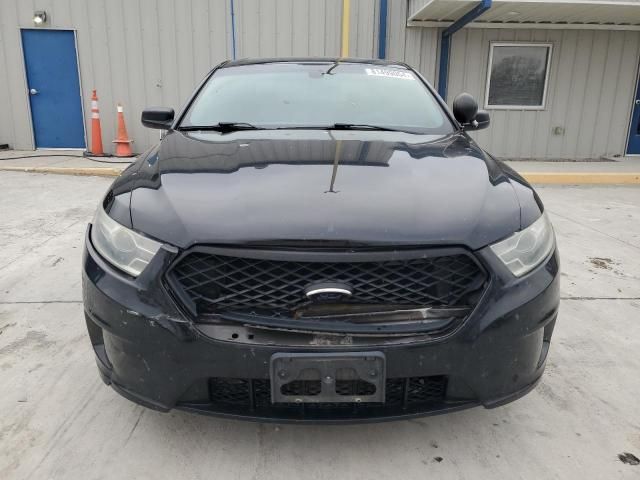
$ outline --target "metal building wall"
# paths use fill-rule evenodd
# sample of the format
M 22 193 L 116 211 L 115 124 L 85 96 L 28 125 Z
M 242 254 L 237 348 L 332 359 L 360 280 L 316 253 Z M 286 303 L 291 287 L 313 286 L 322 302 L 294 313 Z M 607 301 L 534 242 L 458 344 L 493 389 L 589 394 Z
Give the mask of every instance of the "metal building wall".
M 635 95 L 640 49 L 640 31 L 503 29 L 466 28 L 453 35 L 448 88 L 450 105 L 455 94 L 465 91 L 473 94 L 484 106 L 490 41 L 548 42 L 553 44 L 552 61 L 545 109 L 540 111 L 490 110 L 492 123 L 490 128 L 473 135 L 484 148 L 499 157 L 508 158 L 573 159 L 597 159 L 604 155 L 625 154 L 632 105 Z M 437 79 L 438 51 L 440 30 L 436 28 L 406 27 L 406 21 L 411 10 L 420 2 L 416 0 L 390 2 L 388 50 L 390 59 L 402 60 L 415 67 L 434 85 Z M 553 133 L 555 126 L 565 130 L 560 136 Z
M 163 105 L 179 108 L 205 73 L 217 63 L 232 56 L 231 14 L 228 0 L 0 0 L 0 67 L 0 102 L 11 114 L 0 116 L 0 141 L 22 149 L 33 149 L 31 124 L 19 28 L 31 28 L 34 9 L 47 10 L 51 22 L 46 28 L 76 29 L 85 121 L 89 125 L 89 100 L 92 88 L 99 89 L 104 143 L 109 146 L 115 134 L 115 104 L 120 101 L 124 103 L 127 124 L 137 152 L 157 142 L 158 132 L 142 128 L 138 118 L 144 106 Z M 538 30 L 464 29 L 453 36 L 449 91 L 451 96 L 467 90 L 483 102 L 490 40 L 551 41 L 554 45 L 547 105 L 544 111 L 492 111 L 492 127 L 476 135 L 482 145 L 497 156 L 517 158 L 596 158 L 604 154 L 624 153 L 635 86 L 640 44 L 640 32 L 577 30 Z M 303 56 L 339 56 L 343 0 L 235 0 L 237 57 Z M 387 59 L 405 61 L 419 70 L 430 82 L 436 83 L 439 29 L 406 26 L 408 14 L 416 0 L 390 0 L 388 4 Z M 350 56 L 376 57 L 379 0 L 351 0 Z M 555 126 L 564 127 L 564 135 L 552 135 Z
M 410 3 L 406 0 L 389 0 L 388 14 L 387 57 L 391 60 L 396 60 L 405 62 L 419 71 L 431 84 L 435 84 L 437 67 L 437 58 L 439 35 L 438 29 L 432 28 L 406 27 Z
M 237 0 L 236 5 L 237 45 L 238 58 L 252 57 L 301 56 L 311 55 L 318 56 L 337 56 L 340 51 L 340 21 L 342 9 L 342 0 L 317 1 L 305 0 Z
M 453 36 L 449 75 L 449 104 L 457 93 L 466 91 L 475 96 L 482 107 L 484 102 L 489 56 L 490 41 L 550 42 L 553 46 L 546 106 L 544 110 L 491 110 L 491 127 L 473 135 L 484 148 L 499 157 L 508 158 L 575 159 L 597 159 L 604 155 L 624 155 L 632 106 L 635 94 L 640 48 L 640 32 L 630 31 L 598 30 L 479 29 L 467 27 Z M 417 68 L 433 85 L 437 79 L 439 28 L 406 27 L 406 18 L 413 2 L 390 2 L 389 41 L 389 58 L 402 60 Z M 564 133 L 558 136 L 553 133 L 555 127 L 563 127 Z
M 340 56 L 341 42 L 342 0 L 236 0 L 237 54 L 239 58 L 245 57 Z M 379 0 L 351 0 L 349 56 L 370 58 L 375 55 L 376 35 L 377 29 L 375 24 Z
M 467 91 L 477 98 L 482 108 L 484 104 L 490 41 L 548 42 L 553 44 L 553 49 L 545 110 L 540 111 L 508 110 L 490 110 L 492 126 L 474 135 L 482 146 L 498 157 L 516 158 L 597 159 L 604 155 L 624 154 L 632 106 L 634 102 L 640 49 L 640 31 L 576 30 L 483 29 L 462 29 L 453 36 L 449 80 L 449 102 L 458 92 Z M 553 134 L 554 127 L 565 129 L 563 134 Z
M 81 84 L 86 127 L 90 125 L 90 98 L 93 87 L 99 91 L 104 147 L 109 149 L 115 134 L 116 102 L 123 102 L 130 137 L 134 139 L 134 151 L 143 151 L 157 141 L 159 132 L 143 128 L 139 121 L 140 113 L 145 106 L 160 105 L 179 108 L 205 74 L 218 63 L 232 57 L 231 13 L 229 0 L 37 0 L 0 0 L 0 105 L 7 106 L 10 115 L 0 115 L 0 141 L 9 143 L 16 149 L 33 149 L 32 131 L 20 37 L 20 28 L 33 28 L 32 18 L 35 10 L 46 10 L 49 20 L 46 28 L 76 30 Z M 235 0 L 236 38 L 236 57 L 311 56 L 340 56 L 342 0 Z M 350 56 L 374 57 L 376 45 L 378 0 L 352 0 L 350 20 Z
M 369 58 L 377 58 L 379 15 L 380 0 L 351 0 L 351 5 L 349 53 L 350 57 Z
M 228 0 L 190 0 L 186 3 L 172 0 L 41 0 L 37 2 L 20 0 L 1 0 L 0 5 L 0 32 L 4 59 L 0 64 L 8 66 L 0 75 L 0 96 L 4 93 L 3 85 L 7 85 L 13 126 L 6 126 L 6 119 L 0 120 L 0 137 L 9 130 L 9 142 L 17 149 L 33 149 L 33 143 L 19 28 L 33 28 L 32 18 L 34 10 L 46 10 L 50 20 L 46 28 L 75 29 L 86 127 L 90 124 L 90 98 L 92 89 L 97 88 L 100 100 L 103 140 L 108 149 L 115 134 L 116 102 L 123 102 L 130 137 L 134 139 L 134 151 L 142 151 L 157 140 L 158 132 L 143 128 L 139 121 L 141 110 L 148 105 L 166 105 L 178 108 L 193 89 L 195 84 L 211 67 L 229 56 L 230 42 Z

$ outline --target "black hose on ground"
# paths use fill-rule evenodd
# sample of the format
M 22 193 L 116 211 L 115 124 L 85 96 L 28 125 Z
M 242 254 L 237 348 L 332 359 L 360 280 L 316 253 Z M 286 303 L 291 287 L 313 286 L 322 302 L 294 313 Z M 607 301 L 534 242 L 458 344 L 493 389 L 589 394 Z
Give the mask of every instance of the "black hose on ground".
M 43 157 L 57 157 L 80 158 L 85 158 L 91 161 L 99 163 L 116 164 L 130 164 L 133 160 L 130 161 L 126 160 L 122 161 L 106 160 L 102 160 L 95 157 L 63 154 L 36 154 L 34 155 L 29 155 L 19 156 L 0 158 L 0 161 L 22 159 L 34 158 Z

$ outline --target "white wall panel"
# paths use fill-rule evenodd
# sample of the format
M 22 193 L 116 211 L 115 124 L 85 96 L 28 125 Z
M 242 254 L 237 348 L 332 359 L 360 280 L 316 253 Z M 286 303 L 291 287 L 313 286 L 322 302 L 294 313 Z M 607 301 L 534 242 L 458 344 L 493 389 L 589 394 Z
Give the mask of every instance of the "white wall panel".
M 405 27 L 408 16 L 408 4 L 406 0 L 388 0 L 388 14 L 387 59 L 405 62 L 420 72 L 431 84 L 435 84 L 439 34 L 437 29 L 425 28 Z
M 360 58 L 377 58 L 377 9 L 379 6 L 379 0 L 351 0 L 350 31 L 350 41 L 349 56 Z
M 218 63 L 232 56 L 230 0 L 0 0 L 0 89 L 0 102 L 11 114 L 0 117 L 0 141 L 25 150 L 34 147 L 19 28 L 33 28 L 32 17 L 35 8 L 47 10 L 50 19 L 49 28 L 76 29 L 85 120 L 89 126 L 91 89 L 97 88 L 100 99 L 104 144 L 109 150 L 116 131 L 116 102 L 123 102 L 128 130 L 138 152 L 157 142 L 158 132 L 143 128 L 138 119 L 144 106 L 163 105 L 179 108 L 203 76 Z M 467 90 L 484 103 L 489 44 L 493 40 L 550 42 L 554 44 L 546 107 L 543 111 L 492 110 L 492 127 L 475 135 L 484 147 L 498 156 L 517 158 L 596 158 L 604 154 L 624 154 L 631 108 L 635 92 L 640 48 L 640 33 L 632 31 L 464 29 L 453 36 L 449 83 L 449 97 Z M 306 56 L 340 56 L 341 45 L 342 0 L 235 0 L 237 57 Z M 422 0 L 388 0 L 387 59 L 408 62 L 435 85 L 437 77 L 439 29 L 405 26 L 409 13 L 419 7 Z M 350 57 L 376 57 L 379 0 L 351 0 Z M 553 135 L 554 126 L 564 128 L 564 135 Z
M 7 82 L 0 84 L 0 90 L 7 90 L 10 99 L 11 113 L 9 120 L 14 124 L 11 128 L 7 128 L 6 123 L 3 123 L 3 129 L 0 133 L 1 142 L 28 149 L 33 147 L 31 123 L 21 42 L 20 33 L 18 26 L 22 15 L 29 11 L 29 21 L 34 11 L 24 9 L 24 4 L 16 1 L 0 1 L 0 22 L 4 56 L 5 58 L 4 71 L 0 76 L 0 81 Z
M 12 117 L 14 109 L 14 100 L 9 89 L 9 82 L 10 76 L 8 67 L 0 69 L 0 106 L 5 109 L 4 115 L 0 115 L 0 144 L 8 143 L 11 139 L 15 138 L 16 132 L 15 127 L 15 123 Z M 8 66 L 8 58 L 5 51 L 7 47 L 3 38 L 3 31 L 0 27 L 0 65 Z
M 163 105 L 179 108 L 206 73 L 219 62 L 232 57 L 231 14 L 229 0 L 38 0 L 37 9 L 46 9 L 49 19 L 48 28 L 76 30 L 85 121 L 85 125 L 90 126 L 90 99 L 92 89 L 97 89 L 100 101 L 103 141 L 106 150 L 111 150 L 116 128 L 116 103 L 123 102 L 129 135 L 134 139 L 134 151 L 143 151 L 158 140 L 158 132 L 143 128 L 138 119 L 144 106 Z M 236 57 L 311 56 L 339 56 L 341 47 L 342 0 L 235 0 L 236 38 Z M 0 118 L 0 141 L 21 149 L 33 149 L 31 124 L 20 38 L 20 28 L 33 28 L 32 17 L 37 4 L 30 0 L 1 0 L 0 5 L 0 65 L 5 66 L 0 71 L 0 102 L 10 108 L 11 115 Z M 374 56 L 377 43 L 375 36 L 377 0 L 352 0 L 350 50 L 350 56 L 369 57 Z
M 468 91 L 484 106 L 490 41 L 548 42 L 553 44 L 546 105 L 543 111 L 490 109 L 492 125 L 489 129 L 473 134 L 482 146 L 498 157 L 514 158 L 593 159 L 605 155 L 624 154 L 632 105 L 635 93 L 640 47 L 640 33 L 630 31 L 491 29 L 472 29 L 459 30 L 453 37 L 449 77 L 449 104 L 457 93 Z M 556 127 L 563 129 L 563 134 L 553 134 Z
M 340 47 L 342 4 L 341 0 L 236 0 L 237 58 L 260 57 L 323 56 L 339 56 Z M 368 18 L 370 6 L 376 0 L 352 0 L 351 14 L 352 36 L 354 27 L 360 27 L 359 18 L 366 17 L 364 22 L 374 23 Z M 372 41 L 370 31 L 364 30 L 361 39 L 353 40 L 352 55 L 356 56 L 356 50 L 362 49 L 366 52 Z M 373 28 L 371 26 L 361 28 Z M 364 43 L 364 47 L 359 44 Z

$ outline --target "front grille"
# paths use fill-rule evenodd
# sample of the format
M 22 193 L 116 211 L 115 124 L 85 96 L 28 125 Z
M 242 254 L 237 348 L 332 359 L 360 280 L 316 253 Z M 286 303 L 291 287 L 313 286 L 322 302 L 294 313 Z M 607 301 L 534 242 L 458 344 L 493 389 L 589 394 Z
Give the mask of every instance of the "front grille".
M 229 312 L 292 316 L 296 310 L 308 303 L 304 288 L 317 283 L 336 282 L 349 286 L 352 290 L 352 296 L 340 302 L 355 305 L 386 305 L 420 307 L 468 307 L 474 305 L 486 280 L 486 274 L 470 255 L 463 252 L 438 256 L 427 256 L 422 252 L 415 253 L 417 258 L 369 261 L 296 261 L 238 257 L 200 251 L 192 251 L 183 257 L 170 271 L 171 282 L 179 298 L 187 298 L 198 314 Z
M 442 406 L 445 401 L 447 382 L 447 376 L 388 378 L 385 384 L 385 403 L 379 403 L 275 403 L 271 403 L 270 388 L 270 381 L 266 379 L 224 378 L 216 377 L 209 380 L 209 410 L 222 413 L 284 418 L 322 418 L 329 419 L 373 417 L 377 416 L 398 415 L 405 413 L 425 412 Z M 357 381 L 349 381 L 340 386 L 345 391 L 344 395 L 351 395 L 355 392 L 367 391 L 367 382 Z M 293 387 L 300 395 L 304 391 L 315 391 L 316 387 L 304 381 L 300 381 Z

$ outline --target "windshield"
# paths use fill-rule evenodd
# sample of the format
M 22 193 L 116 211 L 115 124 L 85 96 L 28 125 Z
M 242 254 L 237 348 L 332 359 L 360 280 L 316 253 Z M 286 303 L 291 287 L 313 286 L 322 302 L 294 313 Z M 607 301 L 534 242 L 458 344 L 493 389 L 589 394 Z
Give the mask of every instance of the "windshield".
M 349 63 L 271 63 L 220 68 L 208 81 L 190 107 L 179 127 L 213 126 L 222 123 L 241 123 L 259 128 L 329 128 L 337 124 L 386 128 L 416 133 L 441 134 L 453 132 L 453 126 L 434 97 L 418 77 L 406 68 Z

